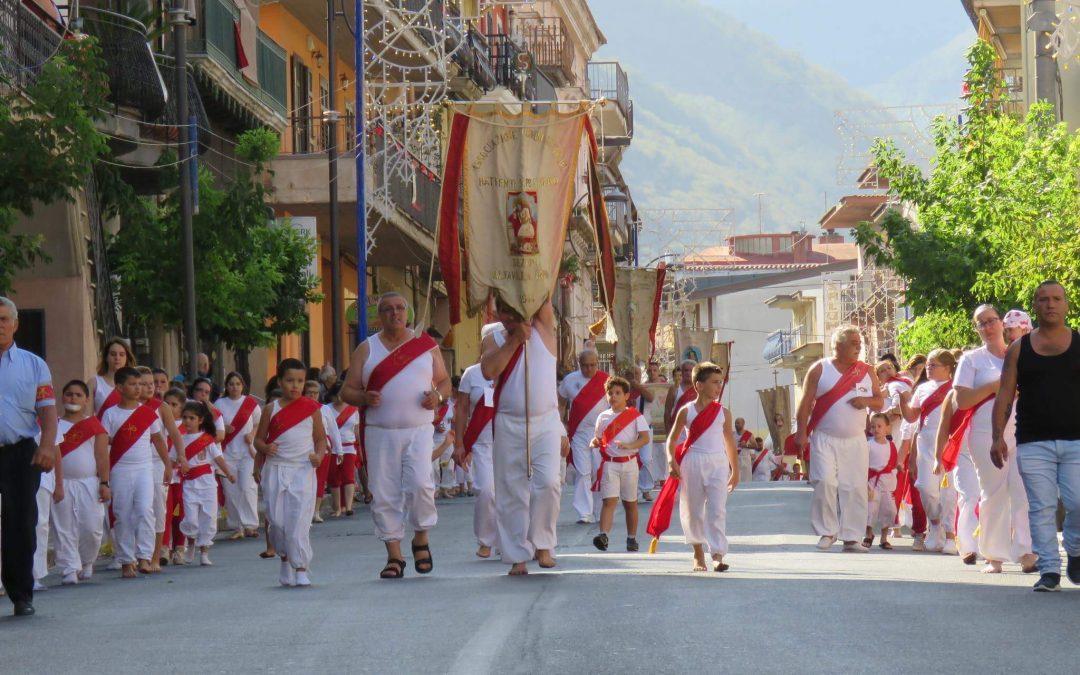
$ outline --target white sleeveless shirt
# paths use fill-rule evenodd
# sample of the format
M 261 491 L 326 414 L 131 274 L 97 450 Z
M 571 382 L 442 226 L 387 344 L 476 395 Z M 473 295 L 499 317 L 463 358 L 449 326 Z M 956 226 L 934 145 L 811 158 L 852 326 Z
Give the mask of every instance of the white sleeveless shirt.
M 380 406 L 367 408 L 365 422 L 369 426 L 396 429 L 416 428 L 425 425 L 431 425 L 434 419 L 434 411 L 424 409 L 421 403 L 425 392 L 431 391 L 434 368 L 433 356 L 430 352 L 415 359 L 384 385 L 381 390 Z M 367 339 L 368 353 L 362 373 L 365 388 L 375 367 L 392 353 L 385 346 L 377 333 Z
M 547 348 L 537 330 L 534 329 L 526 345 L 529 364 L 529 399 L 528 416 L 533 417 L 542 416 L 558 409 L 556 367 L 556 358 Z M 524 352 L 507 378 L 501 392 L 497 413 L 520 417 L 526 417 L 524 369 L 525 356 Z M 502 346 L 508 338 L 506 330 L 492 334 L 498 346 Z
M 236 433 L 229 445 L 223 449 L 224 454 L 232 459 L 242 457 L 248 452 L 249 446 L 244 437 L 257 429 L 261 419 L 262 408 L 257 404 L 252 413 L 242 427 Z M 224 426 L 226 419 L 231 424 L 248 396 L 242 396 L 236 400 L 223 395 L 214 402 L 214 406 L 220 411 L 222 416 L 218 418 Z
M 267 459 L 267 464 L 286 465 L 294 466 L 306 464 L 310 466 L 309 455 L 314 452 L 313 418 L 309 416 L 273 440 L 278 446 L 277 454 Z M 271 420 L 281 409 L 280 401 L 274 400 L 271 411 Z
M 834 403 L 817 425 L 816 430 L 837 438 L 850 438 L 865 435 L 867 409 L 860 410 L 853 407 L 848 403 L 852 398 L 872 396 L 872 380 L 868 372 L 855 386 Z M 833 364 L 830 358 L 819 360 L 822 369 L 817 388 L 818 397 L 828 392 L 840 379 L 842 374 Z
M 113 392 L 114 386 L 110 384 L 100 375 L 95 375 L 94 406 L 95 413 L 99 412 L 107 397 Z
M 726 418 L 726 409 L 722 408 L 711 425 L 687 451 L 702 454 L 719 454 L 726 453 L 726 444 L 724 438 L 724 426 Z M 699 415 L 695 401 L 685 405 L 686 415 L 685 422 L 686 434 L 688 435 L 691 422 Z

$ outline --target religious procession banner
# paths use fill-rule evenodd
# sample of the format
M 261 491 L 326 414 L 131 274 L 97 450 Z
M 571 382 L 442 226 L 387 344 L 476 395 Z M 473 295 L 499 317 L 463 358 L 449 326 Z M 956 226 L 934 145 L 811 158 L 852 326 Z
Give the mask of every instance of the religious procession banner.
M 652 355 L 658 309 L 656 301 L 658 297 L 656 290 L 660 271 L 656 269 L 642 268 L 620 268 L 615 271 L 615 292 L 616 302 L 611 313 L 617 338 L 616 358 L 619 363 L 645 361 Z
M 591 104 L 582 104 L 570 112 L 552 106 L 544 113 L 534 113 L 529 106 L 491 102 L 455 105 L 451 110 L 450 132 L 439 216 L 439 257 L 451 309 L 451 323 L 459 323 L 462 267 L 459 244 L 464 243 L 465 259 L 466 303 L 470 314 L 480 310 L 494 293 L 524 317 L 531 317 L 551 297 L 557 277 L 570 214 L 575 198 L 575 178 L 579 173 L 579 165 Z M 601 194 L 589 189 L 594 202 L 590 210 L 603 213 L 603 222 L 594 222 L 599 238 L 608 236 L 606 214 Z M 596 155 L 590 131 L 589 156 Z M 458 229 L 459 187 L 462 230 Z
M 783 448 L 786 440 L 790 434 L 791 422 L 791 413 L 790 392 L 788 386 L 778 386 L 773 388 L 765 389 L 758 391 L 762 407 L 774 448 Z
M 684 327 L 676 327 L 675 334 L 677 361 L 681 361 L 689 359 L 698 362 L 712 359 L 713 331 Z

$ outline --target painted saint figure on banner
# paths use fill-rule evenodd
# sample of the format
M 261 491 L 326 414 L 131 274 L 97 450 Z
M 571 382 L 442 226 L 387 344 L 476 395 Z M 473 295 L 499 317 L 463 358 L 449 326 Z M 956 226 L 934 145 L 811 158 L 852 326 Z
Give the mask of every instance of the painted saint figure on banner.
M 536 218 L 536 212 L 538 201 L 537 192 L 508 192 L 507 197 L 507 207 L 511 255 L 533 255 L 539 252 L 537 235 Z

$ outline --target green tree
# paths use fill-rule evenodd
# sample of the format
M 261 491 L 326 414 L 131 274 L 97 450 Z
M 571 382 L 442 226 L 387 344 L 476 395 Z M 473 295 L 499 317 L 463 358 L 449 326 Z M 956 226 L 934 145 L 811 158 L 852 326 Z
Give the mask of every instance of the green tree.
M 978 343 L 978 337 L 973 328 L 969 312 L 963 309 L 949 311 L 931 310 L 911 321 L 904 322 L 899 326 L 897 340 L 902 358 L 906 360 L 918 354 L 926 355 L 935 348 L 964 348 Z
M 0 165 L 0 293 L 9 292 L 16 272 L 48 258 L 43 249 L 44 239 L 39 235 L 13 233 L 12 228 L 20 216 L 31 216 L 35 202 L 48 204 L 63 199 L 70 200 L 74 192 L 82 187 L 93 169 L 96 158 L 108 150 L 104 140 L 93 125 L 105 103 L 108 89 L 97 47 L 92 38 L 79 41 L 66 40 L 61 43 L 55 56 L 44 63 L 35 80 L 22 88 L 10 78 L 0 74 L 0 157 L 4 158 Z
M 306 303 L 322 300 L 317 291 L 319 280 L 305 271 L 319 244 L 302 232 L 274 221 L 267 203 L 266 164 L 277 151 L 279 139 L 273 132 L 260 129 L 242 133 L 235 149 L 239 168 L 224 188 L 218 187 L 209 171 L 199 171 L 199 213 L 193 217 L 197 310 L 200 338 L 243 352 L 269 344 L 279 335 L 307 329 Z M 110 246 L 110 258 L 120 278 L 120 294 L 126 315 L 144 326 L 158 321 L 168 329 L 182 326 L 183 300 L 178 191 L 173 191 L 162 202 L 129 196 L 118 198 L 116 207 L 122 218 L 122 228 Z
M 1077 178 L 1080 167 L 1080 135 L 1070 133 L 1065 124 L 1054 124 L 1052 107 L 1044 103 L 1034 105 L 1025 117 L 1009 114 L 999 99 L 1004 86 L 994 68 L 995 52 L 988 44 L 979 40 L 967 53 L 971 68 L 966 76 L 968 108 L 960 121 L 941 118 L 934 123 L 935 163 L 928 176 L 907 160 L 891 140 L 879 140 L 872 151 L 879 175 L 889 181 L 889 193 L 906 206 L 905 213 L 895 209 L 885 216 L 881 228 L 864 222 L 855 229 L 855 236 L 879 265 L 891 268 L 908 281 L 907 303 L 920 315 L 916 322 L 927 322 L 926 330 L 916 334 L 958 337 L 952 317 L 959 311 L 965 315 L 981 302 L 990 302 L 1002 307 L 1029 307 L 1032 289 L 1045 277 L 1058 277 L 1075 298 L 1080 289 L 1080 185 Z

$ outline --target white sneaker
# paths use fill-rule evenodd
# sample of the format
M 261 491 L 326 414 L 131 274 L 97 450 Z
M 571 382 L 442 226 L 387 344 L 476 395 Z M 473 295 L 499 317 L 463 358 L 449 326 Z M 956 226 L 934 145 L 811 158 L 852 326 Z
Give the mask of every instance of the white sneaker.
M 825 551 L 829 550 L 836 540 L 837 537 L 826 535 L 820 537 L 819 541 L 816 546 L 818 550 Z
M 926 550 L 930 552 L 941 552 L 944 547 L 944 533 L 943 529 L 940 525 L 936 526 L 931 525 L 929 534 L 926 540 Z
M 959 553 L 954 539 L 946 539 L 946 540 L 941 552 L 946 555 L 958 555 Z
M 209 557 L 208 552 L 200 552 L 200 566 L 212 566 L 213 564 Z
M 35 579 L 33 586 L 33 591 L 38 592 L 47 591 L 49 588 L 39 581 Z
M 912 551 L 919 552 L 927 551 L 925 543 L 926 539 L 925 535 L 921 534 L 915 534 L 912 546 Z
M 591 524 L 595 522 L 594 517 L 590 514 L 586 515 L 580 517 L 576 522 L 579 524 Z
M 107 565 L 106 569 L 112 571 L 118 571 L 122 569 L 122 564 L 115 558 Z
M 84 565 L 78 577 L 82 580 L 86 580 L 91 578 L 93 574 L 93 563 L 89 563 Z
M 195 546 L 191 546 L 186 549 L 185 555 L 185 561 L 188 565 L 194 563 L 195 555 Z
M 295 571 L 287 560 L 281 560 L 281 563 L 279 577 L 279 581 L 282 586 L 291 587 L 296 585 L 296 575 Z
M 76 585 L 79 581 L 79 577 L 77 572 L 70 572 L 72 573 L 65 574 L 62 579 L 62 585 Z
M 308 574 L 307 570 L 297 570 L 295 576 L 295 586 L 300 587 L 307 587 L 311 586 L 311 581 Z
M 857 542 L 848 543 L 844 544 L 843 551 L 849 553 L 868 553 L 870 550 L 870 548 L 865 546 L 860 542 L 856 541 Z

